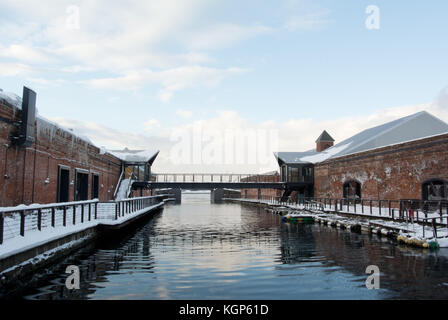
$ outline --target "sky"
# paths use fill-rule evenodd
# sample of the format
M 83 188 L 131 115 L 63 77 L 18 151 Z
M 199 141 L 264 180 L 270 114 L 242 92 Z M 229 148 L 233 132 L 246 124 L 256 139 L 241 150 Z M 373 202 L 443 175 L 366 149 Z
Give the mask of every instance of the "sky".
M 160 153 L 153 167 L 155 172 L 263 172 L 277 169 L 273 151 L 305 151 L 315 147 L 315 139 L 326 129 L 337 143 L 365 129 L 423 110 L 448 122 L 448 18 L 448 1 L 337 0 L 233 1 L 178 0 L 150 1 L 61 0 L 50 1 L 1 0 L 0 8 L 0 89 L 21 95 L 23 85 L 37 91 L 37 108 L 40 115 L 88 137 L 95 145 L 113 149 L 158 149 Z

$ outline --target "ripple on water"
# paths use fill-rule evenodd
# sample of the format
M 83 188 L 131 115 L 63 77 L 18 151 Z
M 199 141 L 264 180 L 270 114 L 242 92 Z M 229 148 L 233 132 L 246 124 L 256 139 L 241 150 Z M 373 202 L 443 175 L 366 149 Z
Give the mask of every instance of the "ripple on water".
M 400 249 L 387 240 L 356 234 L 319 225 L 308 225 L 283 223 L 280 217 L 256 208 L 235 204 L 211 205 L 208 197 L 199 202 L 197 194 L 192 204 L 186 201 L 180 206 L 167 206 L 162 213 L 157 215 L 131 235 L 112 243 L 100 244 L 90 251 L 77 253 L 54 267 L 50 277 L 37 287 L 27 288 L 26 299 L 33 299 L 289 299 L 331 299 L 448 298 L 447 256 L 439 253 L 425 254 L 420 251 Z M 75 292 L 65 289 L 65 268 L 69 263 L 81 266 L 81 290 Z M 381 271 L 381 290 L 367 290 L 365 286 L 367 265 L 377 264 Z

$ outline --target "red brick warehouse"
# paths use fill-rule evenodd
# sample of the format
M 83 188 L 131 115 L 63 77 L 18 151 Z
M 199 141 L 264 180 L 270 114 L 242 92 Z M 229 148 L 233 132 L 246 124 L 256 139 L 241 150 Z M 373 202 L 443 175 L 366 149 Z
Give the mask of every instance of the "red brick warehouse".
M 21 204 L 65 202 L 99 198 L 100 202 L 114 199 L 120 183 L 132 173 L 132 179 L 147 179 L 151 173 L 150 167 L 158 152 L 148 153 L 130 150 L 109 152 L 95 146 L 91 141 L 40 116 L 34 117 L 34 111 L 30 108 L 27 134 L 24 136 L 24 113 L 22 108 L 27 102 L 24 88 L 24 101 L 18 97 L 0 91 L 0 206 L 13 206 Z
M 280 167 L 280 181 L 285 182 L 301 181 L 307 185 L 295 190 L 287 190 L 286 195 L 291 195 L 295 197 L 340 198 L 388 199 L 393 200 L 403 199 L 448 200 L 448 124 L 426 112 L 420 112 L 415 114 L 366 130 L 333 146 L 333 139 L 325 130 L 316 142 L 316 150 L 311 150 L 304 152 L 277 152 L 276 156 Z

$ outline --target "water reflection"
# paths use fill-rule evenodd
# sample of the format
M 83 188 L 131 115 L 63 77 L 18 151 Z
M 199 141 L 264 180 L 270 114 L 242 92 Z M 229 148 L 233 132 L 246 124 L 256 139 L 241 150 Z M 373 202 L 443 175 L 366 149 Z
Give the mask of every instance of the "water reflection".
M 356 234 L 320 225 L 282 223 L 280 217 L 258 208 L 233 204 L 210 205 L 208 195 L 193 195 L 178 206 L 167 206 L 163 212 L 150 219 L 132 235 L 103 242 L 79 252 L 47 271 L 43 281 L 39 285 L 27 289 L 24 295 L 29 299 L 378 299 L 401 298 L 448 298 L 447 254 L 443 251 L 429 254 L 422 251 L 405 249 L 380 238 Z M 66 265 L 77 264 L 81 270 L 81 289 L 68 291 L 64 286 Z M 365 269 L 369 264 L 379 265 L 381 272 L 381 290 L 367 290 L 365 286 Z

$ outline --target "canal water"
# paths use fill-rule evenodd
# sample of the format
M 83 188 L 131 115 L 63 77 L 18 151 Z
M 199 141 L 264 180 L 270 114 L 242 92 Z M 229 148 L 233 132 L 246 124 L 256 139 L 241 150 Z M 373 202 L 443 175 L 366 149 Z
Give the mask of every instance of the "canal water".
M 284 299 L 444 299 L 448 298 L 448 251 L 429 252 L 402 247 L 376 236 L 362 235 L 315 224 L 284 223 L 279 216 L 258 208 L 239 204 L 210 204 L 210 194 L 183 194 L 182 205 L 168 205 L 131 234 L 81 250 L 57 265 L 36 275 L 42 279 L 38 285 L 24 290 L 20 295 L 28 299 Z M 67 265 L 78 265 L 81 272 L 81 289 L 69 290 L 65 288 L 66 270 Z M 379 266 L 380 274 L 380 290 L 367 290 L 365 283 L 367 278 L 366 269 L 369 265 Z

